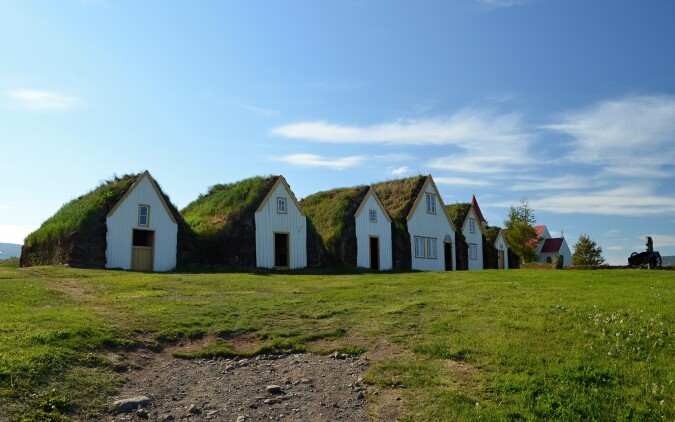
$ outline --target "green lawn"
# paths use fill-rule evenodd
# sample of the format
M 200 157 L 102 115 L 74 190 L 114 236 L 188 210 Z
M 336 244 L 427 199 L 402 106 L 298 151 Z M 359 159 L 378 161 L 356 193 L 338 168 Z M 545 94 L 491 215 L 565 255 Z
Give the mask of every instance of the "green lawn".
M 258 352 L 279 348 L 328 352 L 335 348 L 351 353 L 368 350 L 380 340 L 394 343 L 399 353 L 371 366 L 365 381 L 381 388 L 394 388 L 403 399 L 404 420 L 674 420 L 675 354 L 672 334 L 675 320 L 674 273 L 666 271 L 544 271 L 532 270 L 471 272 L 315 275 L 226 273 L 161 275 L 48 267 L 18 268 L 0 266 L 0 420 L 13 420 L 20 414 L 31 420 L 58 420 L 62 413 L 90 419 L 106 409 L 121 380 L 114 370 L 120 364 L 111 352 L 143 344 L 214 334 L 222 338 L 196 355 L 238 355 L 226 339 L 234 333 L 248 333 L 258 339 Z

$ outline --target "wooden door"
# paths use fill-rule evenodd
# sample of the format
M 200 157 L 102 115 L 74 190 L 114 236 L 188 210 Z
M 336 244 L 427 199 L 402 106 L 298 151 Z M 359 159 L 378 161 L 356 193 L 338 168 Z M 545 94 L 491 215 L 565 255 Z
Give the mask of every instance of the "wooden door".
M 132 250 L 132 256 L 131 269 L 135 271 L 152 272 L 154 268 L 153 264 L 154 258 L 154 231 L 134 229 L 133 231 Z
M 135 271 L 152 272 L 153 270 L 153 247 L 136 246 L 132 246 L 132 262 L 131 269 Z
M 370 251 L 369 249 L 370 261 L 370 269 L 380 271 L 380 264 L 379 260 L 380 254 L 379 241 L 379 237 L 370 237 L 369 239 Z
M 503 250 L 499 250 L 499 269 L 505 269 L 505 255 Z

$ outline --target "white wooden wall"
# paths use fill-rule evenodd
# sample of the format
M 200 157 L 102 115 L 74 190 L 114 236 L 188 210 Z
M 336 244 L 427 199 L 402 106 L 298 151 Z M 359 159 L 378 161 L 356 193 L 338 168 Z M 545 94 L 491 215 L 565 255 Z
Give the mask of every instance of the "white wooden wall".
M 431 271 L 445 271 L 444 246 L 443 242 L 446 236 L 450 236 L 452 240 L 452 245 L 453 257 L 452 261 L 453 271 L 456 270 L 456 251 L 455 234 L 447 219 L 437 194 L 431 183 L 427 184 L 426 192 L 431 193 L 436 195 L 436 214 L 430 214 L 426 212 L 426 198 L 424 197 L 419 202 L 411 218 L 407 223 L 410 236 L 411 247 L 412 269 L 416 270 Z M 420 236 L 436 238 L 437 255 L 437 259 L 415 258 L 415 244 L 414 236 Z
M 506 243 L 503 232 L 500 232 L 500 233 L 497 238 L 494 245 L 497 250 L 498 251 L 503 250 L 504 252 L 504 269 L 508 269 L 508 246 Z
M 256 239 L 256 267 L 274 269 L 274 232 L 289 233 L 290 259 L 289 265 L 290 269 L 306 268 L 307 264 L 307 231 L 306 217 L 300 213 L 289 192 L 287 192 L 283 183 L 279 183 L 267 202 L 261 210 L 255 213 Z M 287 213 L 283 214 L 277 213 L 277 200 L 279 196 L 286 197 Z
M 364 200 L 366 201 L 362 208 L 360 213 L 355 217 L 357 245 L 357 267 L 370 268 L 370 236 L 379 236 L 379 252 L 380 270 L 389 270 L 393 268 L 392 255 L 392 242 L 391 223 L 387 218 L 375 198 L 372 194 L 368 194 Z M 376 210 L 377 216 L 377 222 L 373 223 L 369 221 L 369 210 Z
M 462 232 L 466 240 L 466 244 L 475 244 L 477 251 L 476 259 L 471 259 L 469 254 L 468 267 L 469 270 L 483 270 L 483 256 L 482 233 L 479 227 L 480 223 L 477 218 L 474 208 L 470 208 L 464 223 Z M 470 225 L 468 221 L 469 218 L 473 218 L 475 223 L 475 228 L 474 233 L 470 233 Z
M 106 268 L 114 268 L 131 269 L 131 262 L 133 229 L 136 228 L 154 231 L 154 252 L 153 267 L 154 271 L 170 271 L 176 268 L 177 246 L 177 225 L 171 219 L 148 178 L 144 176 L 140 182 L 129 194 L 114 212 L 106 219 L 107 229 Z M 149 227 L 138 227 L 138 212 L 139 204 L 150 205 Z

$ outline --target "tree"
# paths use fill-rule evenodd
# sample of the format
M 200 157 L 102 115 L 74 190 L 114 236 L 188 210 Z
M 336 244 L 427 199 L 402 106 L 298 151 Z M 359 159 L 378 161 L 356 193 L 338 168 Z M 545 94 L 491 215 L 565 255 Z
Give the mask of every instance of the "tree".
M 602 255 L 602 248 L 587 235 L 581 234 L 578 240 L 574 246 L 574 252 L 572 256 L 572 265 L 601 265 L 606 261 Z
M 537 259 L 536 248 L 538 239 L 536 231 L 533 226 L 536 221 L 535 215 L 526 198 L 520 200 L 520 206 L 516 207 L 511 206 L 508 215 L 508 219 L 505 223 L 505 234 L 510 250 L 520 257 L 523 262 L 532 262 Z

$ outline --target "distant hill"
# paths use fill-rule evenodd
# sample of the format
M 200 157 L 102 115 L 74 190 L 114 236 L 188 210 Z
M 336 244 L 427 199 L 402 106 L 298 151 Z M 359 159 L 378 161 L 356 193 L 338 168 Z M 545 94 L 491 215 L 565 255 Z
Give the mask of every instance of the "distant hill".
M 20 257 L 22 245 L 18 244 L 4 243 L 0 243 L 0 260 L 7 259 L 13 257 Z

